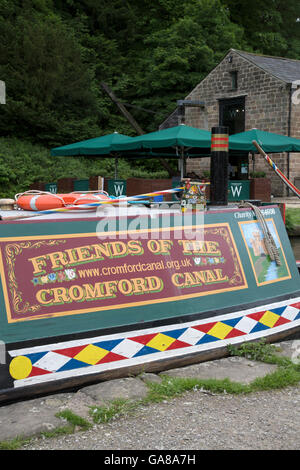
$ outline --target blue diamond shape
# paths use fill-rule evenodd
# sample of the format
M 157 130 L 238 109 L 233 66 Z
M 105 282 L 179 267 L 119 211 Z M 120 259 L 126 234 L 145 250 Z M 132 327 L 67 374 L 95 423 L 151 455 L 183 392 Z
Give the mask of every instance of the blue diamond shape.
M 282 315 L 282 314 L 286 309 L 287 307 L 285 306 L 283 307 L 276 308 L 274 309 L 270 309 L 270 311 L 278 315 Z
M 156 349 L 154 349 L 148 346 L 144 346 L 140 351 L 133 356 L 134 357 L 136 357 L 149 354 L 160 352 Z
M 27 356 L 31 361 L 32 364 L 34 365 L 34 364 L 48 353 L 48 351 L 44 352 L 41 352 L 26 354 L 26 358 Z
M 209 342 L 217 341 L 220 339 L 218 338 L 217 338 L 208 334 L 204 334 L 206 335 L 202 337 L 196 344 L 208 343 Z
M 264 330 L 269 329 L 270 327 L 258 322 L 254 328 L 252 329 L 250 333 L 258 332 Z
M 57 372 L 65 371 L 70 370 L 85 367 L 90 366 L 90 364 L 79 361 L 73 358 L 65 364 L 59 369 L 55 372 Z
M 161 333 L 165 335 L 173 338 L 176 339 L 183 333 L 185 332 L 187 328 L 181 328 L 183 329 L 179 329 L 163 332 Z
M 223 323 L 229 326 L 234 327 L 235 327 L 235 325 L 244 317 L 237 317 L 239 318 L 235 318 L 227 320 L 222 320 L 222 324 Z
M 115 339 L 117 340 L 112 340 L 104 341 L 96 343 L 93 343 L 93 345 L 109 351 L 110 351 L 120 343 L 124 340 L 122 339 Z

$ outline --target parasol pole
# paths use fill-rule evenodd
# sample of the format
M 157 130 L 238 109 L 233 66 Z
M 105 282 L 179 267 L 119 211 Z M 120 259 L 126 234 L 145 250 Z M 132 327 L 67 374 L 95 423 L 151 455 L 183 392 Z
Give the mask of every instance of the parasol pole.
M 185 147 L 181 146 L 181 178 L 183 178 L 187 175 L 185 175 L 186 171 L 186 164 L 185 159 L 184 148 Z
M 279 169 L 272 160 L 264 151 L 254 139 L 252 142 L 255 146 L 259 152 L 265 159 L 267 162 L 284 183 L 299 199 L 300 197 L 300 190 L 294 186 L 291 182 Z
M 114 177 L 115 175 L 115 180 L 117 179 L 118 175 L 118 158 L 115 154 L 115 172 Z

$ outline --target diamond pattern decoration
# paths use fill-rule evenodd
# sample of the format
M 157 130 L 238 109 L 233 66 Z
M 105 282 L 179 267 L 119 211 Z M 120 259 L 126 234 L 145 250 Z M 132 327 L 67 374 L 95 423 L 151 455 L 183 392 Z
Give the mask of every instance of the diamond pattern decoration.
M 221 321 L 193 323 L 181 328 L 175 328 L 164 331 L 164 327 L 156 328 L 154 333 L 135 336 L 132 331 L 129 337 L 123 337 L 101 341 L 97 340 L 91 341 L 87 340 L 86 344 L 79 344 L 74 347 L 74 340 L 69 348 L 67 342 L 65 348 L 55 349 L 42 352 L 34 352 L 34 347 L 31 353 L 17 355 L 12 361 L 21 356 L 31 360 L 32 368 L 27 378 L 68 371 L 106 364 L 128 360 L 145 356 L 151 357 L 156 354 L 161 358 L 161 354 L 169 351 L 181 349 L 188 353 L 189 348 L 214 342 L 217 344 L 221 341 L 236 337 L 248 335 L 252 333 L 262 332 L 300 319 L 300 301 L 286 306 L 264 310 L 230 318 L 226 314 Z
M 186 328 L 180 337 L 181 341 L 182 341 L 191 346 L 194 345 L 198 344 L 198 343 L 205 334 L 205 333 L 198 331 L 196 328 L 192 327 L 188 327 L 190 328 Z
M 95 365 L 109 353 L 110 352 L 106 350 L 94 345 L 90 344 L 87 346 L 78 353 L 74 358 L 75 359 L 86 363 L 91 365 Z
M 164 334 L 159 333 L 153 337 L 147 344 L 148 347 L 151 347 L 157 350 L 161 351 L 165 351 L 172 344 L 176 341 L 175 339 L 171 337 Z
M 47 352 L 35 362 L 33 363 L 34 367 L 50 372 L 54 372 L 58 369 L 66 364 L 69 360 L 70 359 L 60 354 L 58 354 L 52 351 L 48 351 L 50 352 Z
M 275 323 L 278 321 L 279 317 L 280 316 L 270 311 L 266 311 L 263 315 L 259 321 L 263 324 L 271 328 L 274 327 Z
M 220 339 L 222 339 L 226 338 L 233 328 L 230 326 L 222 322 L 217 322 L 208 332 L 208 334 Z

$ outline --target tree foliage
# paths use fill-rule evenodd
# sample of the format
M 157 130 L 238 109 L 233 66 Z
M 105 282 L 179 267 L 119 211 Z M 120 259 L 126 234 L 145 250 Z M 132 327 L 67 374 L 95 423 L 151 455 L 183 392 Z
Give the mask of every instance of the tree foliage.
M 136 133 L 101 88 L 100 83 L 105 81 L 122 101 L 137 107 L 129 109 L 145 131 L 156 130 L 158 125 L 176 105 L 176 100 L 182 98 L 214 67 L 231 47 L 239 49 L 300 59 L 300 3 L 293 0 L 176 0 L 102 0 L 0 0 L 0 77 L 7 82 L 7 105 L 1 108 L 0 135 L 13 136 L 52 146 L 80 140 L 116 130 L 133 135 Z
M 50 183 L 55 183 L 61 178 L 68 177 L 78 179 L 87 179 L 91 176 L 96 176 L 100 175 L 104 177 L 113 178 L 115 169 L 115 162 L 114 158 L 83 157 L 51 157 L 47 148 L 41 145 L 35 144 L 15 138 L 1 138 L 0 151 L 0 198 L 5 197 L 13 198 L 16 193 L 27 191 L 33 183 L 37 182 Z M 118 169 L 119 177 L 126 179 L 131 177 L 144 178 L 149 177 L 146 170 L 135 165 L 133 166 L 124 159 L 120 159 L 118 163 Z M 167 178 L 167 173 L 165 170 L 156 168 L 156 172 L 151 174 L 154 178 Z
M 0 0 L 0 79 L 6 82 L 7 104 L 0 107 L 0 136 L 19 139 L 49 148 L 117 131 L 129 135 L 136 135 L 135 131 L 102 89 L 101 82 L 107 83 L 122 102 L 130 105 L 129 110 L 145 132 L 154 131 L 176 106 L 176 100 L 184 98 L 218 63 L 230 48 L 252 51 L 259 53 L 300 59 L 300 3 L 294 0 L 181 0 L 41 0 Z M 7 173 L 15 171 L 2 161 L 0 181 L 4 184 Z
M 248 0 L 247 2 L 243 0 L 221 0 L 227 10 L 231 21 L 244 27 L 244 38 L 251 49 L 255 52 L 277 56 L 282 56 L 295 59 L 300 59 L 300 3 L 296 1 L 276 0 Z

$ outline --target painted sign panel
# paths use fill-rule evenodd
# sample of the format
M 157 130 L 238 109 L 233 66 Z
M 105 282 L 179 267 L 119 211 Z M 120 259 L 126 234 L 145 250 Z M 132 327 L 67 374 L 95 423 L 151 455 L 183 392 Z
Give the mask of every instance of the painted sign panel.
M 126 180 L 108 180 L 108 193 L 112 196 L 120 197 L 121 196 L 126 196 L 127 185 Z
M 235 201 L 246 200 L 250 198 L 250 182 L 249 180 L 245 180 L 235 181 L 233 180 L 228 182 L 228 200 L 231 201 Z
M 264 285 L 292 278 L 291 274 L 288 266 L 283 248 L 272 218 L 266 221 L 266 222 L 279 253 L 279 260 L 281 264 L 277 265 L 276 262 L 271 260 L 266 247 L 261 226 L 257 221 L 253 221 L 241 222 L 239 223 L 249 256 L 256 281 L 258 286 Z
M 57 194 L 57 183 L 47 183 L 45 186 L 45 191 L 52 192 L 50 193 Z
M 128 238 L 121 241 L 108 232 L 106 238 L 100 239 L 93 233 L 1 238 L 0 246 L 1 277 L 8 323 L 92 312 L 98 312 L 116 309 L 193 298 L 248 288 L 247 282 L 235 243 L 228 222 L 197 227 L 193 227 L 203 231 L 203 239 L 189 239 L 178 227 L 154 229 L 151 238 L 145 239 Z

